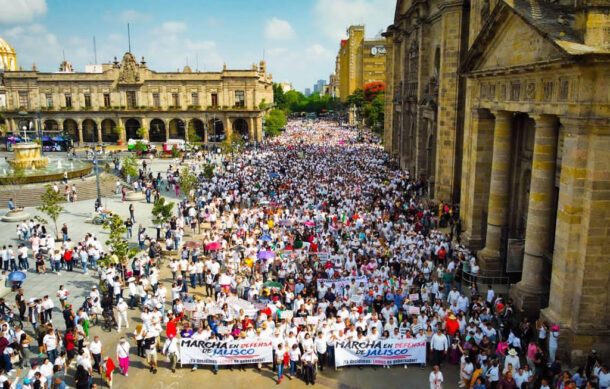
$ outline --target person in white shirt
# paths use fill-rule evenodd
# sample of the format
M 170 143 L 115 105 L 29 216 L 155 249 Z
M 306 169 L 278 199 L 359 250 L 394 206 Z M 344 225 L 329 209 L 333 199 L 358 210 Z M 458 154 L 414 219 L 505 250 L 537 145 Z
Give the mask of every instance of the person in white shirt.
M 128 320 L 127 313 L 129 307 L 127 303 L 125 302 L 123 298 L 119 298 L 119 302 L 117 305 L 118 316 L 118 320 L 117 331 L 120 331 L 122 326 L 123 320 L 125 323 L 125 328 L 127 329 L 129 328 L 129 324 Z
M 328 359 L 328 352 L 327 341 L 322 331 L 319 331 L 317 337 L 314 342 L 314 349 L 317 354 L 317 356 L 319 363 L 319 367 L 320 371 L 324 371 L 324 367 L 327 363 Z
M 99 338 L 99 336 L 95 336 L 93 341 L 89 345 L 89 350 L 94 363 L 92 367 L 95 371 L 101 371 L 101 358 L 103 350 L 102 343 Z
M 297 365 L 301 358 L 301 353 L 297 343 L 296 344 L 296 340 L 292 345 L 289 351 L 290 363 L 290 368 L 289 379 L 292 380 L 292 379 L 295 374 Z M 288 340 L 287 338 L 287 343 L 291 343 L 291 339 L 295 339 L 289 335 Z
M 172 336 L 166 340 L 163 349 L 163 354 L 166 355 L 170 362 L 170 367 L 173 373 L 175 373 L 176 366 L 179 354 L 178 341 L 176 337 Z
M 446 335 L 442 333 L 440 327 L 435 334 L 431 336 L 430 344 L 430 348 L 433 354 L 433 365 L 438 365 L 442 362 L 443 356 L 447 353 L 448 347 L 448 343 Z
M 430 389 L 442 389 L 443 375 L 441 371 L 440 370 L 438 365 L 434 365 L 433 370 L 430 374 L 429 377 Z

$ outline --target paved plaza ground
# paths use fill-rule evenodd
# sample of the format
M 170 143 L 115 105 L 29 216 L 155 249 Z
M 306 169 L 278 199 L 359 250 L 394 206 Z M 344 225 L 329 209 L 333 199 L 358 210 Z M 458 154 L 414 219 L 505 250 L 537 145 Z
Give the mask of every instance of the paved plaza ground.
M 223 368 L 214 376 L 210 368 L 203 368 L 192 373 L 190 366 L 171 373 L 168 362 L 160 355 L 159 372 L 154 375 L 148 371 L 143 358 L 135 356 L 135 342 L 131 336 L 129 341 L 132 346 L 131 365 L 128 377 L 121 376 L 115 369 L 114 388 L 127 388 L 136 384 L 139 388 L 160 389 L 175 389 L 213 386 L 218 387 L 250 387 L 259 388 L 276 386 L 274 373 L 267 366 L 260 372 L 251 368 L 244 371 Z M 353 367 L 336 372 L 331 368 L 318 374 L 317 386 L 325 388 L 427 388 L 429 369 L 422 370 L 418 367 L 413 366 L 406 370 L 401 367 L 387 369 L 367 367 L 361 369 Z M 88 275 L 82 275 L 82 269 L 78 268 L 73 272 L 62 271 L 60 275 L 49 273 L 42 275 L 37 274 L 31 268 L 24 286 L 26 298 L 49 295 L 59 307 L 59 302 L 55 296 L 59 285 L 63 284 L 70 292 L 70 300 L 77 309 L 93 286 L 98 284 L 97 274 L 90 271 Z M 59 227 L 63 222 L 68 224 L 70 238 L 80 241 L 86 232 L 94 233 L 104 243 L 108 234 L 102 227 L 85 222 L 94 209 L 94 200 L 86 200 L 64 205 L 65 209 L 58 221 Z M 116 361 L 115 350 L 120 334 L 115 330 L 110 333 L 103 332 L 99 326 L 94 326 L 91 331 L 90 339 L 99 334 L 104 346 L 104 356 L 112 356 Z M 143 201 L 135 203 L 136 222 L 134 232 L 141 223 L 152 235 L 154 231 L 151 220 L 152 205 Z M 103 198 L 104 207 L 119 214 L 124 218 L 129 214 L 128 209 L 130 202 L 121 202 L 119 195 Z M 18 244 L 15 224 L 0 222 L 0 244 Z M 454 366 L 445 366 L 443 370 L 446 388 L 457 387 L 458 369 Z M 290 381 L 286 379 L 281 383 L 281 387 L 297 388 L 305 387 L 304 381 L 297 379 Z M 169 161 L 156 160 L 152 162 L 152 170 L 166 172 Z M 53 324 L 63 331 L 65 327 L 61 312 L 55 308 Z M 132 329 L 140 322 L 139 311 L 133 309 L 129 314 Z M 161 282 L 171 282 L 171 273 L 164 265 L 161 274 Z M 35 208 L 29 207 L 24 210 L 33 216 L 38 215 L 42 216 Z M 173 192 L 162 193 L 171 200 L 177 200 Z M 14 303 L 14 293 L 5 297 L 9 303 Z M 191 240 L 193 236 L 188 228 L 185 240 Z M 194 294 L 202 294 L 204 288 L 196 288 Z M 95 374 L 95 382 L 100 383 L 99 375 Z M 72 367 L 67 375 L 71 376 L 75 373 Z M 137 242 L 134 235 L 131 241 L 135 246 Z M 24 377 L 25 371 L 21 371 L 20 376 Z M 26 324 L 26 329 L 30 330 L 31 326 Z M 5 214 L 5 210 L 0 210 L 0 214 Z M 127 334 L 123 328 L 121 334 Z M 71 385 L 72 379 L 66 381 Z

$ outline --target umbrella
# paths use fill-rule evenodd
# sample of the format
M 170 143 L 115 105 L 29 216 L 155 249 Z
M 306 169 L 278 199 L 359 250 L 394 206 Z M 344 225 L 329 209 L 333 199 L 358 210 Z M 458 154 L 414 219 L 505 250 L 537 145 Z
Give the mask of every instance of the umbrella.
M 260 259 L 270 259 L 275 257 L 275 254 L 271 251 L 261 251 L 257 254 L 257 258 Z
M 26 273 L 19 271 L 15 271 L 10 273 L 9 272 L 8 279 L 15 282 L 21 282 L 25 280 L 27 276 Z
M 185 242 L 184 247 L 185 247 L 189 249 L 197 248 L 201 247 L 201 243 L 193 241 L 187 241 L 189 242 Z
M 206 250 L 219 250 L 221 247 L 222 249 L 222 244 L 219 242 L 210 242 L 212 243 L 208 243 L 205 247 Z
M 268 235 L 264 235 L 260 237 L 259 240 L 266 241 L 272 241 L 272 238 Z
M 282 289 L 282 284 L 278 282 L 273 281 L 269 281 L 265 283 L 264 284 L 263 286 L 265 287 L 277 289 Z
M 237 245 L 236 247 L 235 245 L 235 250 L 242 252 L 245 251 L 245 247 L 242 245 Z
M 279 174 L 274 172 L 275 173 L 270 173 L 269 176 L 271 178 L 278 178 L 280 175 Z
M 299 249 L 303 247 L 303 241 L 298 240 L 294 242 L 294 247 L 295 249 Z
M 307 226 L 314 226 L 315 224 L 314 222 L 310 221 L 305 221 L 303 224 Z

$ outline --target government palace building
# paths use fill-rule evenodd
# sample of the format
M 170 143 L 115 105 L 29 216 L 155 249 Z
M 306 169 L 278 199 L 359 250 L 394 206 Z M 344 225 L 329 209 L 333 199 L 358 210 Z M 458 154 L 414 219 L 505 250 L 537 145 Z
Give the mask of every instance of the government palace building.
M 61 132 L 71 136 L 75 143 L 123 143 L 131 139 L 147 139 L 153 142 L 164 142 L 169 139 L 187 139 L 189 132 L 196 135 L 198 140 L 204 142 L 220 141 L 233 133 L 239 133 L 246 139 L 253 141 L 262 139 L 263 116 L 267 107 L 273 103 L 272 75 L 267 73 L 265 60 L 245 70 L 231 70 L 224 66 L 221 72 L 193 72 L 188 65 L 180 72 L 157 72 L 148 68 L 143 57 L 140 62 L 128 51 L 120 62 L 115 58 L 112 63 L 87 66 L 86 72 L 75 72 L 67 61 L 62 62 L 58 73 L 40 72 L 34 65 L 30 71 L 18 69 L 14 50 L 0 38 L 4 53 L 9 53 L 11 60 L 3 60 L 3 71 L 0 75 L 0 108 L 4 117 L 6 130 L 15 133 L 21 132 L 25 123 L 30 123 L 30 130 L 52 132 Z

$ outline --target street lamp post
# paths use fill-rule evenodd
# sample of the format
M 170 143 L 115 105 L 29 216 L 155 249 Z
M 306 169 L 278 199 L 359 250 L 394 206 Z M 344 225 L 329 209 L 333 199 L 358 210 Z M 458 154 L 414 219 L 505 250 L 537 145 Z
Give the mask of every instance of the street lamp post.
M 98 164 L 97 154 L 95 148 L 95 146 L 91 146 L 91 149 L 93 153 L 93 159 L 94 169 L 96 180 L 97 198 L 95 208 L 96 212 L 101 204 L 101 193 L 100 182 Z
M 41 155 L 44 155 L 44 149 L 42 139 L 42 134 L 41 117 L 41 113 L 39 109 L 36 113 L 36 117 L 38 126 L 38 136 L 40 141 L 41 149 Z

